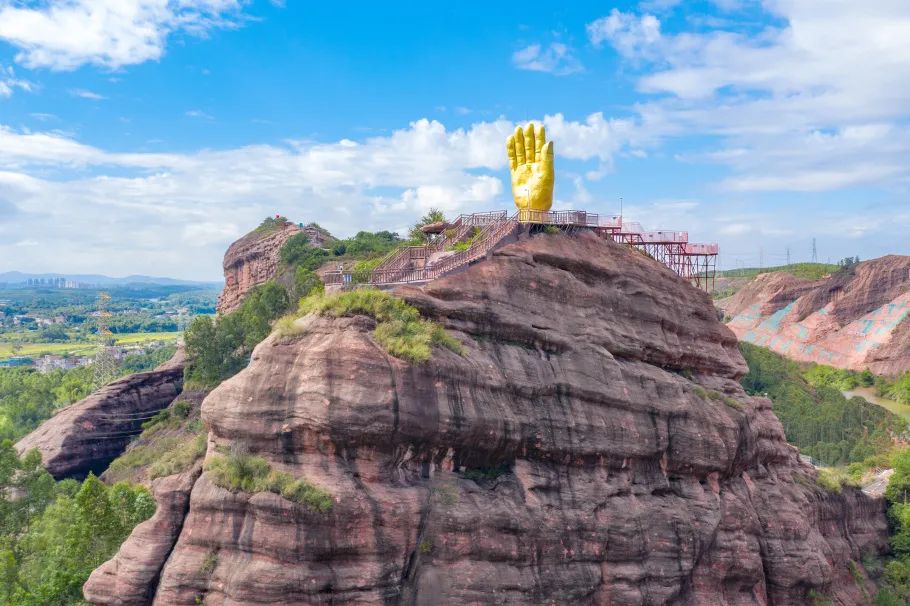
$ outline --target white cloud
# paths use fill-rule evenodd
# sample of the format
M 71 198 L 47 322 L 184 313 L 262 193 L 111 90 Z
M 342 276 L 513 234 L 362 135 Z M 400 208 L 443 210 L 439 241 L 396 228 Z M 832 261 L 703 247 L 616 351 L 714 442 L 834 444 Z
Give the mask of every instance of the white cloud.
M 299 221 L 317 221 L 342 237 L 363 229 L 402 229 L 430 207 L 440 207 L 450 214 L 511 207 L 504 142 L 516 125 L 506 119 L 475 123 L 470 128 L 449 130 L 439 122 L 422 118 L 386 136 L 332 142 L 292 141 L 282 145 L 256 145 L 224 150 L 204 150 L 193 153 L 112 153 L 55 132 L 22 132 L 0 125 L 0 199 L 15 205 L 0 223 L 0 268 L 70 271 L 99 270 L 118 275 L 138 272 L 213 278 L 220 276 L 220 260 L 228 243 L 278 211 Z M 558 115 L 543 120 L 555 140 L 558 158 L 600 161 L 609 165 L 613 153 L 623 145 L 625 126 L 595 114 L 578 123 Z M 25 232 L 42 243 L 26 257 L 12 248 Z M 42 230 L 30 229 L 40 220 Z
M 5 67 L 0 64 L 0 98 L 10 97 L 17 88 L 25 91 L 30 92 L 33 88 L 31 83 L 25 80 L 16 77 L 14 69 L 10 66 Z
M 203 111 L 199 110 L 190 110 L 184 113 L 188 117 L 201 119 L 208 120 L 214 120 L 213 116 Z
M 590 40 L 596 47 L 608 42 L 624 55 L 633 56 L 648 54 L 650 48 L 661 39 L 660 22 L 655 16 L 648 14 L 638 17 L 620 11 L 614 8 L 608 16 L 600 18 L 587 25 L 586 29 Z
M 87 63 L 112 68 L 159 59 L 163 54 L 168 36 L 180 30 L 195 35 L 203 35 L 213 28 L 237 26 L 243 2 L 239 0 L 68 0 L 61 2 L 41 2 L 25 4 L 11 0 L 0 0 L 0 38 L 19 48 L 16 60 L 30 68 L 45 67 L 60 70 L 71 70 Z
M 778 24 L 760 30 L 729 28 L 662 33 L 659 18 L 614 11 L 587 26 L 592 43 L 610 45 L 640 72 L 636 87 L 650 97 L 635 105 L 644 132 L 655 138 L 687 136 L 714 137 L 716 147 L 709 153 L 690 157 L 729 165 L 734 174 L 719 184 L 733 191 L 825 191 L 871 184 L 886 185 L 910 181 L 910 166 L 907 122 L 910 110 L 910 3 L 899 0 L 859 3 L 849 0 L 806 2 L 795 0 L 769 0 L 763 4 Z M 723 9 L 736 10 L 737 2 L 725 2 Z
M 572 49 L 563 43 L 554 42 L 544 47 L 540 44 L 531 44 L 513 53 L 512 58 L 513 66 L 523 70 L 544 72 L 561 76 L 579 72 L 583 70 L 582 65 L 574 55 Z
M 92 100 L 103 100 L 107 98 L 102 95 L 88 90 L 82 89 L 71 89 L 68 93 L 72 96 Z

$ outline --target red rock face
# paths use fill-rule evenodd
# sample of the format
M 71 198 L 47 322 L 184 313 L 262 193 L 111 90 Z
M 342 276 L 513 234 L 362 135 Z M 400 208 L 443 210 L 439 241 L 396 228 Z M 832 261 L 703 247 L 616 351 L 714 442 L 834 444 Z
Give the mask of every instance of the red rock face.
M 220 314 L 225 314 L 235 310 L 241 303 L 245 294 L 254 287 L 264 283 L 275 276 L 280 260 L 279 253 L 282 246 L 289 238 L 301 231 L 294 223 L 287 223 L 282 228 L 263 234 L 251 233 L 232 244 L 225 254 L 223 264 L 225 280 L 225 286 L 219 298 L 217 309 Z
M 778 273 L 760 275 L 735 295 L 719 303 L 731 319 L 728 324 L 740 339 L 764 346 L 796 360 L 819 363 L 857 370 L 868 368 L 877 374 L 896 374 L 910 370 L 910 257 L 892 255 L 861 263 L 850 271 L 839 272 L 824 280 L 809 281 Z
M 82 478 L 91 471 L 98 475 L 107 468 L 108 464 L 123 452 L 132 437 L 140 433 L 143 421 L 167 406 L 181 393 L 183 381 L 184 355 L 180 348 L 172 359 L 151 371 L 133 374 L 114 381 L 84 399 L 61 410 L 19 441 L 15 446 L 20 455 L 36 447 L 41 453 L 45 468 L 57 479 L 69 477 Z
M 175 516 L 164 536 L 178 536 L 172 549 L 151 549 L 141 568 L 160 571 L 161 577 L 129 582 L 137 567 L 135 541 L 147 541 L 148 529 L 140 526 L 113 560 L 87 582 L 86 595 L 95 604 L 354 604 L 565 604 L 804 605 L 813 590 L 841 605 L 865 604 L 874 591 L 858 562 L 888 548 L 883 503 L 850 489 L 833 496 L 816 487 L 813 469 L 801 465 L 766 399 L 747 397 L 737 381 L 746 370 L 733 334 L 718 321 L 710 299 L 650 259 L 594 237 L 541 235 L 500 248 L 486 261 L 419 289 L 398 292 L 463 343 L 463 355 L 437 348 L 430 362 L 412 365 L 390 356 L 372 340 L 372 319 L 308 317 L 299 320 L 300 336 L 286 340 L 270 337 L 256 348 L 248 368 L 212 392 L 202 406 L 210 433 L 209 458 L 218 447 L 242 447 L 267 458 L 272 467 L 309 480 L 334 495 L 332 512 L 318 514 L 271 493 L 232 493 L 213 484 L 206 472 L 193 484 L 186 516 Z M 857 579 L 849 572 L 851 560 L 859 565 Z

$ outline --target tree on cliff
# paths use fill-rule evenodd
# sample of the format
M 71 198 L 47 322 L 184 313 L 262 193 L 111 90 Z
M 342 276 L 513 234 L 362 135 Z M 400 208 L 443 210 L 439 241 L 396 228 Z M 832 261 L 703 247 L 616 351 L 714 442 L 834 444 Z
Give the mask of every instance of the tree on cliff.
M 185 371 L 187 380 L 198 385 L 211 387 L 236 373 L 245 366 L 253 348 L 269 334 L 272 322 L 289 310 L 291 303 L 287 290 L 275 282 L 268 282 L 250 291 L 240 308 L 218 319 L 207 316 L 197 317 L 186 331 L 184 337 L 188 363 Z

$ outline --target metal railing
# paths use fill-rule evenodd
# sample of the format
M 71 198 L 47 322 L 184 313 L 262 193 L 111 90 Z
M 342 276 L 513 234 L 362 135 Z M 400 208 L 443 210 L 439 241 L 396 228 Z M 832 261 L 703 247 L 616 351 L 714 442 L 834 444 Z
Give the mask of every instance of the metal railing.
M 586 211 L 567 210 L 549 211 L 544 211 L 525 209 L 520 209 L 517 214 L 517 220 L 521 223 L 526 223 L 568 226 L 599 227 L 599 215 L 595 213 L 590 213 Z

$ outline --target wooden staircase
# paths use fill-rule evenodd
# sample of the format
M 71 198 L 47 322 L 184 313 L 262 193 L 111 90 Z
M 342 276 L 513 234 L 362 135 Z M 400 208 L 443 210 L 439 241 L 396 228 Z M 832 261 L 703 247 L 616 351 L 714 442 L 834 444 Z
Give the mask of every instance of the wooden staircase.
M 450 273 L 479 260 L 506 238 L 513 234 L 519 224 L 517 214 L 509 218 L 507 211 L 494 211 L 485 213 L 465 214 L 460 216 L 445 233 L 426 245 L 400 247 L 385 257 L 374 270 L 361 274 L 349 271 L 327 272 L 323 277 L 326 286 L 347 288 L 368 285 L 379 287 L 410 283 L 423 283 Z M 471 235 L 471 244 L 467 249 L 444 255 L 446 249 L 466 240 Z M 480 232 L 473 235 L 476 228 L 480 228 Z

